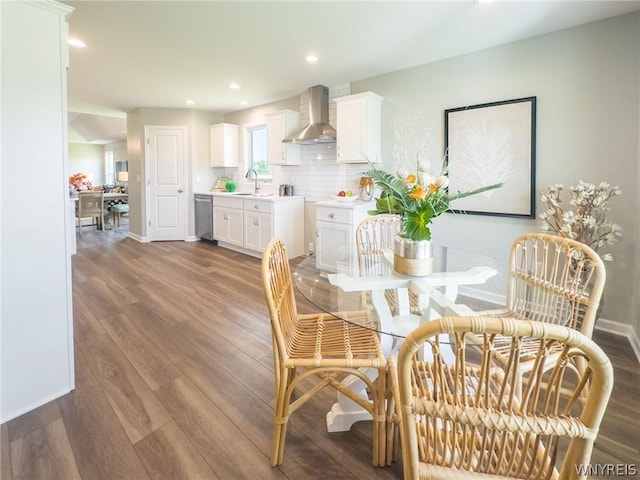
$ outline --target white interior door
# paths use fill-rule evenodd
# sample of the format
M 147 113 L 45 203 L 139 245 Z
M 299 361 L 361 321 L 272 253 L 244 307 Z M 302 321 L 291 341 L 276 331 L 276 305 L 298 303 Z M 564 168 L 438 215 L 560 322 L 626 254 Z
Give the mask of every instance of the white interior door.
M 186 191 L 185 187 L 186 173 L 186 139 L 187 131 L 186 126 L 145 126 L 145 132 L 147 175 L 147 237 L 151 241 L 186 240 Z

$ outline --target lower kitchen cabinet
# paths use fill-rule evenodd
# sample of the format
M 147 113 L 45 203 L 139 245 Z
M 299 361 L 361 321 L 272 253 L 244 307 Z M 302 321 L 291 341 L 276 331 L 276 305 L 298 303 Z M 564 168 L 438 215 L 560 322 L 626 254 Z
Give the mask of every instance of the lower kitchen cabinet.
M 275 227 L 274 222 L 274 202 L 270 201 L 254 200 L 243 200 L 244 236 L 244 247 L 261 253 L 274 236 Z
M 224 204 L 219 206 L 214 203 L 213 211 L 214 215 L 214 239 L 218 241 L 241 247 L 244 245 L 243 214 L 242 208 L 235 207 L 242 207 L 242 203 L 236 204 L 233 202 L 232 206 L 225 206 Z
M 335 267 L 341 256 L 350 256 L 355 254 L 355 232 L 359 224 L 370 215 L 366 211 L 375 209 L 375 202 L 358 202 L 349 203 L 336 201 L 316 202 L 316 268 L 327 271 L 336 271 Z
M 294 258 L 304 254 L 304 197 L 299 196 L 283 197 L 248 198 L 244 196 L 214 196 L 214 236 L 220 246 L 228 248 L 255 256 L 260 257 L 265 248 L 272 238 L 277 237 L 281 238 L 285 244 L 289 258 Z
M 244 212 L 244 230 L 245 234 L 244 245 L 246 248 L 262 252 L 269 242 L 273 237 L 273 216 L 270 214 L 264 214 L 249 212 Z

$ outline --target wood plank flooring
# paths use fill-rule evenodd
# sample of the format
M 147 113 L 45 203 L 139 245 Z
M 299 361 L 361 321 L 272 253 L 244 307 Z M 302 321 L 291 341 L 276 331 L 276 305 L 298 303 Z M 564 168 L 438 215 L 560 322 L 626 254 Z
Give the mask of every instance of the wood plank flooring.
M 141 244 L 126 237 L 126 227 L 103 232 L 85 230 L 73 260 L 73 280 L 76 386 L 75 391 L 1 426 L 1 480 L 53 480 L 206 479 L 217 480 L 264 479 L 402 479 L 401 461 L 388 468 L 371 467 L 371 422 L 357 423 L 350 432 L 328 434 L 325 425 L 325 415 L 336 396 L 328 390 L 290 417 L 284 464 L 277 468 L 268 466 L 273 422 L 274 379 L 269 322 L 260 281 L 260 260 L 205 243 L 161 242 Z M 640 368 L 627 339 L 596 331 L 594 337 L 611 357 L 616 373 L 615 389 L 592 456 L 592 463 L 640 464 Z M 300 311 L 313 311 L 312 307 L 299 298 Z

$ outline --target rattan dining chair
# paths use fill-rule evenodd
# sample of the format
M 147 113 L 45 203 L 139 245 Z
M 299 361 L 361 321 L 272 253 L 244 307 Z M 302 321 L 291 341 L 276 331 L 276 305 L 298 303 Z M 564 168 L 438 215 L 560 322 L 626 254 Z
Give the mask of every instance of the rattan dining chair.
M 470 479 L 556 479 L 569 480 L 587 478 L 581 467 L 588 467 L 594 442 L 613 387 L 613 370 L 609 359 L 595 343 L 577 330 L 553 324 L 505 317 L 445 317 L 422 324 L 407 337 L 400 348 L 396 366 L 391 358 L 390 378 L 392 389 L 398 402 L 405 480 Z M 517 395 L 517 359 L 524 342 L 531 337 L 539 340 L 532 367 L 523 379 L 522 396 Z M 511 359 L 506 365 L 496 359 L 493 342 L 497 337 L 510 339 Z M 440 351 L 440 333 L 447 333 L 454 342 L 455 362 L 447 365 Z M 571 357 L 583 357 L 587 367 L 579 376 L 567 368 Z M 433 355 L 433 360 L 425 363 L 428 353 Z M 587 397 L 585 402 L 578 401 L 580 397 Z
M 373 421 L 373 466 L 385 465 L 385 403 L 387 363 L 375 331 L 358 325 L 370 323 L 369 312 L 341 312 L 339 318 L 328 313 L 298 314 L 289 262 L 284 243 L 277 236 L 267 245 L 262 258 L 262 277 L 264 290 L 271 321 L 276 389 L 275 423 L 272 443 L 271 466 L 282 464 L 283 459 L 287 425 L 289 416 L 326 386 L 332 387 L 364 408 L 371 414 Z M 346 378 L 361 380 L 372 398 L 364 398 L 343 382 Z M 294 390 L 304 392 L 293 398 Z M 342 318 L 350 318 L 348 322 Z
M 530 233 L 518 237 L 513 243 L 510 253 L 508 286 L 505 306 L 501 309 L 476 312 L 480 315 L 502 316 L 533 320 L 548 323 L 565 325 L 578 331 L 590 338 L 593 331 L 597 312 L 605 282 L 606 274 L 603 262 L 593 249 L 575 240 L 544 233 Z M 524 372 L 532 368 L 539 342 L 538 340 L 527 340 L 520 350 L 519 371 Z M 496 341 L 495 349 L 505 363 L 509 359 L 510 347 L 508 341 L 503 345 Z M 580 368 L 580 360 L 576 361 L 575 367 Z
M 389 267 L 384 260 L 384 250 L 393 250 L 396 235 L 402 231 L 402 220 L 400 216 L 388 214 L 373 216 L 362 221 L 356 228 L 356 244 L 360 271 L 366 271 L 368 275 L 384 275 Z M 384 293 L 392 313 L 397 314 L 399 310 L 398 292 L 394 290 L 389 290 Z M 409 302 L 409 310 L 411 314 L 420 315 L 421 311 L 418 297 L 412 292 L 408 292 Z

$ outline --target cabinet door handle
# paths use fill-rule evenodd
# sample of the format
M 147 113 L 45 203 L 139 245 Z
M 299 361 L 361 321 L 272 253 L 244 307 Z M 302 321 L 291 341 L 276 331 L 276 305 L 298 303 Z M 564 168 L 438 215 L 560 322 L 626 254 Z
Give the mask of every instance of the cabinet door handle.
M 316 228 L 316 237 L 319 238 L 320 234 L 319 236 L 319 232 Z
M 331 219 L 333 219 L 337 216 L 333 213 L 331 213 L 327 216 Z
M 223 218 L 225 219 L 223 220 L 228 220 L 228 215 L 226 214 L 224 214 Z
M 256 204 L 254 205 L 254 209 L 255 209 L 259 210 L 259 206 L 260 205 Z

